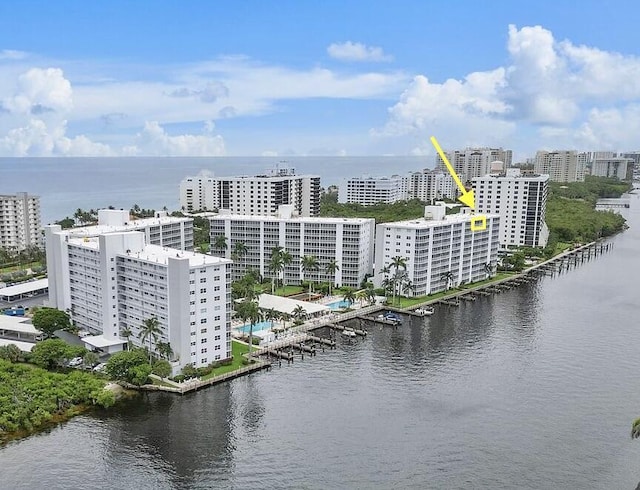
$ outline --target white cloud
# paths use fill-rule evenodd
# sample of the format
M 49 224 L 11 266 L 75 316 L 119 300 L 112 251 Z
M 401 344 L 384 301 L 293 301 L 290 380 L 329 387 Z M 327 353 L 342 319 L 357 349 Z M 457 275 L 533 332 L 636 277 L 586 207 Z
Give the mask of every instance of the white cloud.
M 449 79 L 441 83 L 432 83 L 423 75 L 416 76 L 400 97 L 399 101 L 389 109 L 389 119 L 383 128 L 371 131 L 371 135 L 399 138 L 412 135 L 419 140 L 412 145 L 412 153 L 429 152 L 428 138 L 434 133 L 450 146 L 500 144 L 508 146 L 512 141 L 525 140 L 529 146 L 554 144 L 558 147 L 606 148 L 635 147 L 631 134 L 637 133 L 640 110 L 633 104 L 640 101 L 640 58 L 573 44 L 567 40 L 558 42 L 550 31 L 540 26 L 526 26 L 519 29 L 511 24 L 507 46 L 510 61 L 504 66 L 488 71 L 470 73 L 461 80 Z
M 343 61 L 350 61 L 363 62 L 367 61 L 376 62 L 392 61 L 393 57 L 384 53 L 382 48 L 374 46 L 368 46 L 364 44 L 350 41 L 347 41 L 343 43 L 333 43 L 326 49 L 329 56 L 335 59 Z
M 219 156 L 224 155 L 224 139 L 219 135 L 213 134 L 214 127 L 211 121 L 206 122 L 203 134 L 199 135 L 186 134 L 173 136 L 169 135 L 160 125 L 157 121 L 150 121 L 145 123 L 144 129 L 136 137 L 135 146 L 127 147 L 123 152 L 129 155 L 172 156 Z
M 0 51 L 0 61 L 5 60 L 20 60 L 25 59 L 28 55 L 28 53 L 23 51 L 13 50 L 8 49 L 4 49 Z

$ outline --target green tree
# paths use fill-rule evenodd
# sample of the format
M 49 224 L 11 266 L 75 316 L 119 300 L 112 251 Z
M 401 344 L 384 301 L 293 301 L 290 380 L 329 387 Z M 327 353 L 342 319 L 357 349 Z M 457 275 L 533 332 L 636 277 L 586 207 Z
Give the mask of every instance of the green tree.
M 234 245 L 233 250 L 231 254 L 231 259 L 235 262 L 241 261 L 245 257 L 248 252 L 248 249 L 244 242 L 238 240 Z M 241 264 L 241 270 L 244 270 L 244 263 Z
M 401 278 L 401 274 L 400 270 L 406 271 L 407 265 L 407 259 L 403 257 L 399 256 L 395 256 L 391 259 L 390 268 L 393 268 L 392 285 L 393 290 L 392 293 L 393 297 L 392 300 L 392 304 L 395 304 L 395 300 L 398 288 L 398 284 Z
M 281 253 L 281 265 L 282 277 L 283 295 L 286 289 L 285 276 L 285 271 L 286 267 L 293 263 L 293 257 L 289 251 L 283 250 Z
M 293 309 L 292 314 L 293 319 L 294 318 L 295 322 L 299 324 L 303 322 L 303 320 L 307 313 L 305 309 L 300 305 L 298 305 Z
M 48 370 L 64 366 L 65 362 L 79 354 L 85 352 L 84 347 L 72 346 L 59 339 L 47 339 L 35 344 L 31 352 L 30 360 L 35 364 Z
M 339 264 L 335 259 L 331 259 L 328 263 L 326 267 L 326 271 L 329 277 L 329 296 L 331 296 L 332 286 L 336 284 L 335 278 L 335 274 L 339 269 Z
M 253 326 L 260 321 L 262 317 L 257 301 L 254 299 L 248 299 L 246 298 L 236 305 L 236 314 L 242 319 L 245 325 L 248 321 L 250 325 L 249 336 L 249 359 L 251 356 L 251 352 L 253 344 Z
M 454 276 L 453 272 L 449 270 L 441 275 L 440 279 L 446 281 L 445 286 L 445 290 L 449 290 L 451 286 L 451 284 L 454 278 Z
M 227 242 L 227 237 L 224 235 L 219 235 L 215 237 L 212 243 L 213 248 L 220 254 L 224 255 L 224 253 L 228 247 Z
M 351 288 L 347 288 L 344 292 L 343 297 L 344 302 L 348 302 L 350 306 L 355 302 L 356 296 L 354 290 Z
M 128 382 L 140 386 L 147 383 L 148 378 L 152 371 L 151 365 L 144 363 L 146 364 L 140 364 L 130 368 L 128 373 L 129 375 Z
M 107 362 L 105 369 L 107 374 L 113 379 L 130 382 L 136 374 L 130 369 L 143 364 L 148 365 L 148 362 L 145 353 L 142 349 L 135 349 L 128 351 L 124 351 L 118 352 L 112 355 Z
M 162 331 L 158 319 L 155 317 L 151 317 L 143 321 L 144 322 L 141 329 L 138 335 L 138 338 L 141 339 L 141 343 L 144 343 L 148 338 L 149 342 L 149 364 L 151 364 L 152 352 L 152 341 L 157 343 L 158 338 Z
M 309 289 L 308 294 L 311 299 L 312 283 L 311 279 L 307 277 L 307 273 L 316 272 L 319 270 L 319 265 L 316 256 L 312 255 L 306 255 L 302 257 L 301 264 L 301 269 L 303 273 L 303 278 L 309 280 Z
M 169 342 L 165 342 L 159 341 L 161 342 L 157 342 L 156 349 L 156 350 L 161 357 L 167 360 L 171 360 L 172 357 L 174 353 L 172 348 Z
M 172 372 L 172 368 L 170 363 L 166 360 L 162 359 L 157 361 L 153 364 L 152 373 L 164 379 L 170 376 Z
M 124 337 L 127 341 L 127 350 L 130 350 L 132 345 L 130 338 L 133 334 L 132 330 L 128 327 L 124 327 L 120 333 L 121 337 Z
M 283 259 L 282 254 L 284 250 L 283 247 L 277 246 L 272 249 L 271 255 L 268 267 L 269 273 L 270 271 L 272 275 L 271 282 L 271 294 L 275 294 L 275 282 L 284 266 L 283 265 Z
M 14 363 L 21 361 L 23 357 L 22 351 L 14 344 L 9 344 L 4 346 L 0 346 L 0 359 L 4 359 Z
M 69 315 L 65 312 L 54 308 L 47 308 L 43 307 L 36 311 L 32 318 L 32 323 L 35 328 L 39 330 L 48 337 L 52 337 L 56 330 L 62 330 L 69 331 L 73 329 L 71 324 Z
M 90 368 L 98 364 L 99 362 L 99 356 L 95 353 L 91 351 L 86 351 L 83 356 L 83 365 L 86 367 Z

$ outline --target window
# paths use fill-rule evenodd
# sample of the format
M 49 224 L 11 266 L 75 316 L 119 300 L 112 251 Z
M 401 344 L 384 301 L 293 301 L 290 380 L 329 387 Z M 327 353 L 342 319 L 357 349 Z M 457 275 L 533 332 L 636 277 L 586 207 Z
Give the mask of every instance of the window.
M 200 318 L 200 323 L 203 324 L 207 323 L 207 318 L 202 318 L 201 320 Z M 195 314 L 195 312 L 192 313 Z
M 214 338 L 214 340 L 220 340 L 221 336 L 220 335 L 216 335 Z
M 214 350 L 220 350 L 220 345 L 216 345 L 214 348 Z
M 201 334 L 203 334 L 207 333 L 207 328 L 202 328 L 200 331 Z
M 203 354 L 207 352 L 207 348 L 202 348 L 201 350 L 201 354 Z
M 206 288 L 201 288 L 200 291 L 200 293 L 204 293 L 202 294 L 206 293 L 207 289 L 206 291 Z

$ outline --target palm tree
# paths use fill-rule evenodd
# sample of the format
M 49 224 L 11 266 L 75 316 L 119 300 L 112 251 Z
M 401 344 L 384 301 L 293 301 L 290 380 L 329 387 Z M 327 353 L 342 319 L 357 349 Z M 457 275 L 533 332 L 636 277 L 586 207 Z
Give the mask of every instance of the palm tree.
M 241 259 L 247 254 L 248 250 L 246 246 L 243 241 L 239 241 L 234 244 L 233 250 L 231 254 L 231 258 L 234 262 L 238 262 Z
M 133 334 L 133 333 L 129 327 L 125 327 L 121 332 L 121 337 L 124 337 L 127 341 L 127 350 L 130 350 L 131 346 L 131 343 L 130 338 Z
M 349 303 L 349 307 L 350 306 L 354 303 L 355 299 L 355 294 L 352 288 L 348 288 L 344 293 L 343 298 L 344 301 Z
M 361 308 L 363 303 L 367 298 L 367 292 L 365 289 L 361 289 L 355 293 L 355 298 L 359 301 Z
M 485 263 L 484 266 L 484 270 L 487 275 L 487 278 L 492 276 L 494 267 L 491 263 Z
M 292 312 L 292 316 L 296 321 L 297 322 L 301 322 L 307 313 L 305 309 L 300 305 L 299 305 L 294 308 Z
M 412 281 L 406 277 L 404 278 L 406 279 L 402 282 L 401 287 L 403 293 L 408 297 L 410 293 L 414 291 L 415 287 Z
M 165 342 L 159 341 L 156 346 L 156 349 L 160 357 L 165 358 L 170 361 L 174 353 L 171 346 L 169 342 Z
M 640 437 L 640 418 L 636 418 L 632 423 L 632 430 L 631 435 L 632 439 L 636 439 L 636 438 Z
M 331 289 L 333 284 L 335 284 L 335 273 L 339 270 L 339 266 L 336 260 L 335 259 L 331 259 L 328 263 L 325 270 L 329 276 L 329 296 L 331 296 Z
M 271 328 L 273 328 L 273 320 L 277 319 L 278 317 L 278 313 L 274 308 L 270 308 L 263 311 L 263 315 L 266 321 L 269 321 L 271 324 Z
M 262 316 L 258 304 L 257 300 L 250 300 L 246 298 L 236 306 L 236 314 L 245 322 L 250 322 L 249 339 L 248 341 L 249 345 L 249 350 L 248 357 L 251 358 L 251 353 L 253 346 L 253 326 L 260 321 Z
M 301 265 L 301 269 L 303 273 L 303 277 L 306 279 L 306 273 L 309 272 L 318 271 L 319 267 L 317 258 L 313 255 L 306 255 L 302 257 Z M 311 298 L 311 289 L 312 283 L 309 278 L 309 298 Z
M 450 289 L 450 285 L 453 280 L 454 276 L 454 274 L 449 270 L 441 275 L 440 279 L 446 281 L 446 290 Z
M 137 337 L 140 338 L 142 343 L 149 339 L 149 363 L 151 364 L 152 345 L 152 341 L 157 342 L 158 337 L 162 332 L 159 323 L 158 319 L 154 316 L 143 321 L 142 327 Z
M 395 300 L 397 289 L 398 280 L 400 280 L 399 269 L 406 271 L 407 265 L 407 259 L 400 256 L 396 256 L 391 259 L 390 268 L 393 268 L 394 270 L 392 282 L 393 291 L 392 292 L 393 295 L 392 304 L 395 304 Z
M 282 279 L 283 293 L 284 294 L 286 288 L 285 281 L 285 268 L 290 265 L 293 261 L 293 256 L 287 251 L 283 249 L 280 254 L 281 262 Z
M 272 273 L 271 284 L 271 294 L 275 294 L 275 281 L 283 267 L 282 254 L 283 248 L 279 246 L 272 248 L 271 257 L 269 263 L 268 270 Z
M 227 237 L 224 235 L 219 235 L 214 238 L 213 243 L 213 247 L 217 249 L 219 251 L 224 251 L 228 248 L 227 241 Z
M 375 304 L 376 299 L 375 289 L 371 286 L 370 286 L 365 289 L 366 297 L 371 306 L 372 305 Z

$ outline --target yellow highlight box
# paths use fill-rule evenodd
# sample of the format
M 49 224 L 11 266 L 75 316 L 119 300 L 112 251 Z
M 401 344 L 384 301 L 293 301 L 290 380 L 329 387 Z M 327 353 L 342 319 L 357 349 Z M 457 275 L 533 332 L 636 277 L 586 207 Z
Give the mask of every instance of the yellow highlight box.
M 486 229 L 487 225 L 486 220 L 486 216 L 484 215 L 473 216 L 470 223 L 471 231 L 475 232 L 478 231 L 482 231 Z

